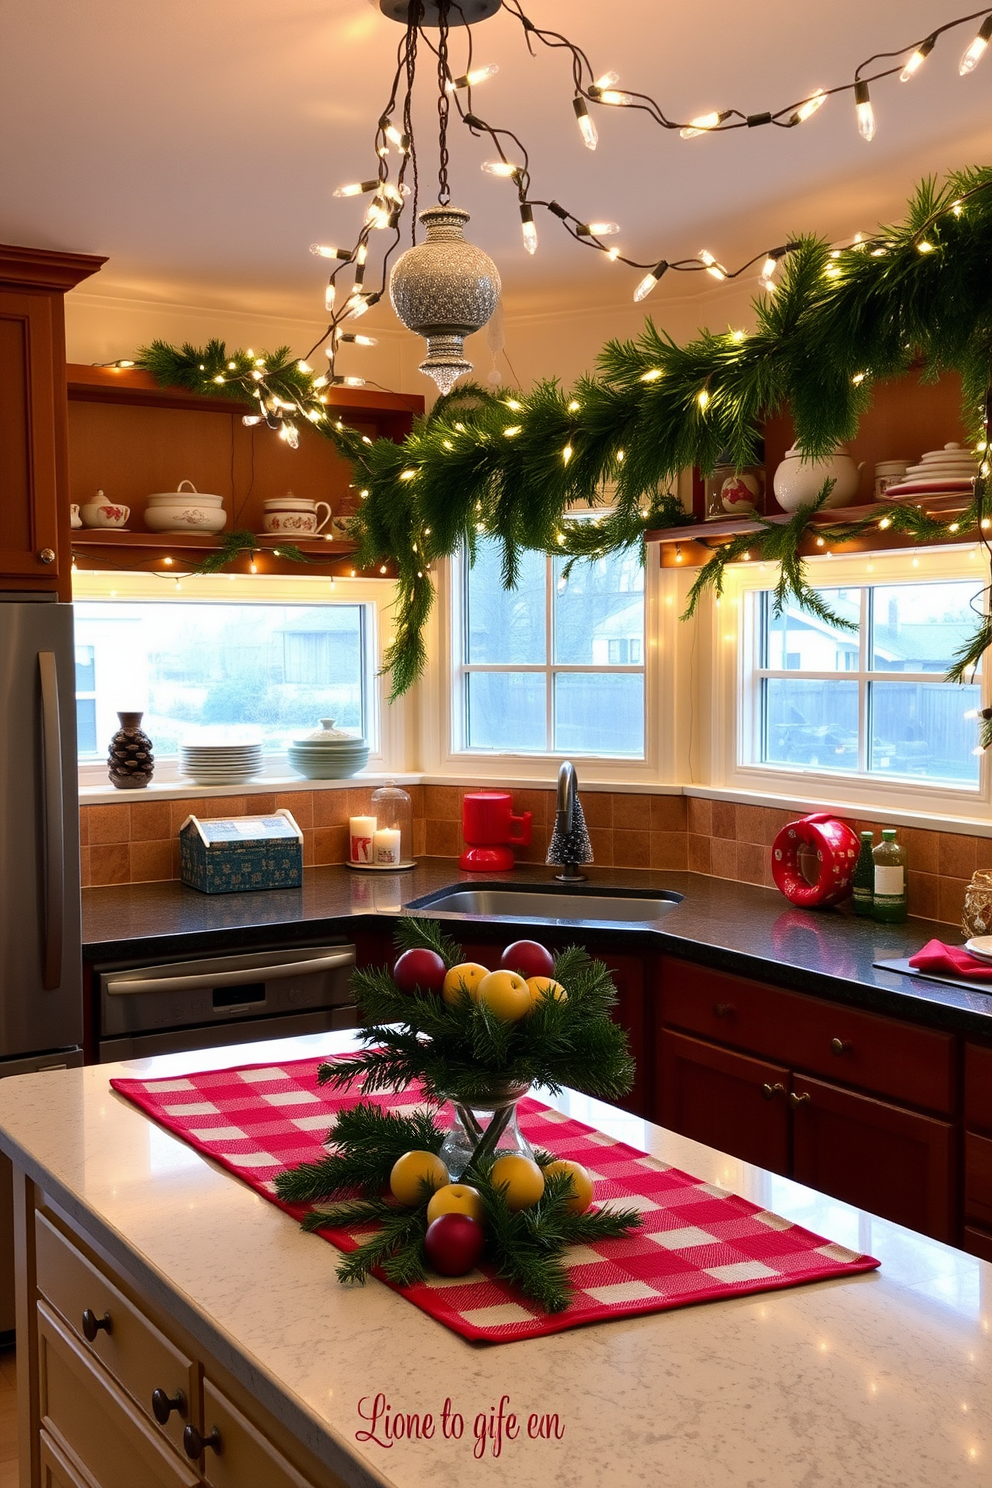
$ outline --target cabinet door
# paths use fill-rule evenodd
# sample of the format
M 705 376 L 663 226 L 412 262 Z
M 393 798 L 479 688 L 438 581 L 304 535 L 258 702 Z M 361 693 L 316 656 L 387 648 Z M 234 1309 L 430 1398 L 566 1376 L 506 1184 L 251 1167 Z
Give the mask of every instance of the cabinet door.
M 203 1478 L 210 1488 L 267 1488 L 313 1488 L 312 1484 L 279 1452 L 209 1379 L 204 1379 L 204 1417 L 207 1440 L 216 1444 L 205 1448 L 202 1458 Z M 328 1472 L 325 1481 L 328 1487 L 340 1481 Z
M 40 1432 L 40 1478 L 41 1488 L 94 1488 L 93 1480 L 76 1465 L 71 1464 L 67 1455 L 60 1450 L 47 1432 Z
M 49 294 L 0 290 L 0 384 L 4 388 L 0 406 L 0 490 L 3 494 L 3 518 L 0 524 L 0 582 L 7 588 L 55 588 L 58 575 L 58 432 L 56 424 L 55 302 Z
M 969 1042 L 965 1045 L 964 1108 L 965 1127 L 969 1129 L 992 1133 L 992 1047 Z
M 659 1092 L 656 1120 L 666 1127 L 749 1162 L 781 1174 L 787 1174 L 789 1153 L 788 1070 L 666 1029 L 660 1034 L 657 1073 Z
M 948 1123 L 816 1080 L 794 1075 L 790 1102 L 793 1107 L 793 1177 L 800 1182 L 940 1240 L 953 1241 L 955 1234 L 952 1205 L 954 1195 L 953 1127 Z
M 965 1217 L 992 1230 L 992 1140 L 971 1132 L 965 1132 L 964 1143 L 965 1195 L 964 1209 Z

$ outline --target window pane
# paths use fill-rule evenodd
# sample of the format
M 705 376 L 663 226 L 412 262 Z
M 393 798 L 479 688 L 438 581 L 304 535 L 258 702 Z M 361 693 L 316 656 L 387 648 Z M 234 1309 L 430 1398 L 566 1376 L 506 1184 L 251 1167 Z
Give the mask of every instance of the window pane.
M 94 697 L 76 699 L 77 747 L 79 756 L 92 756 L 98 754 L 98 744 L 96 734 L 96 706 Z
M 555 660 L 560 663 L 599 666 L 640 664 L 644 622 L 644 572 L 636 553 L 575 564 L 563 592 L 558 592 L 565 560 L 556 559 L 554 565 L 554 636 Z
M 467 623 L 466 661 L 470 663 L 497 664 L 542 664 L 546 659 L 546 560 L 542 554 L 530 551 L 521 553 L 518 587 L 512 590 L 503 590 L 500 574 L 501 565 L 499 545 L 489 539 L 478 544 L 476 563 L 470 568 L 466 561 Z
M 554 750 L 597 755 L 644 757 L 644 676 L 636 674 L 565 673 L 556 675 L 554 687 Z
M 92 693 L 95 685 L 94 676 L 94 647 L 76 644 L 75 649 L 75 689 L 77 693 Z
M 363 693 L 363 613 L 361 605 L 295 605 L 169 602 L 78 601 L 73 608 L 78 645 L 92 649 L 97 747 L 101 749 L 118 728 L 117 709 L 144 708 L 143 727 L 152 738 L 158 758 L 177 754 L 180 741 L 198 738 L 252 738 L 269 750 L 282 751 L 293 737 L 314 727 L 323 716 L 356 733 L 366 735 Z
M 859 666 L 859 632 L 839 629 L 801 610 L 793 604 L 786 604 L 780 616 L 773 613 L 773 594 L 765 592 L 763 596 L 765 611 L 765 640 L 763 665 L 771 670 L 838 671 L 857 671 Z M 858 626 L 860 622 L 861 590 L 837 588 L 817 591 L 832 612 Z
M 966 581 L 912 585 L 880 586 L 872 590 L 872 668 L 889 672 L 932 672 L 943 674 L 949 669 L 954 655 L 975 632 L 981 612 L 981 583 Z
M 547 749 L 545 674 L 511 672 L 467 673 L 467 731 L 469 747 L 507 750 L 543 750 Z
M 854 682 L 767 678 L 762 682 L 764 709 L 764 741 L 763 762 L 842 771 L 855 771 L 858 767 L 858 684 Z
M 979 686 L 879 682 L 870 684 L 871 770 L 886 774 L 949 781 L 978 786 L 980 759 L 972 754 L 977 738 L 976 726 L 962 719 L 965 711 L 981 707 Z

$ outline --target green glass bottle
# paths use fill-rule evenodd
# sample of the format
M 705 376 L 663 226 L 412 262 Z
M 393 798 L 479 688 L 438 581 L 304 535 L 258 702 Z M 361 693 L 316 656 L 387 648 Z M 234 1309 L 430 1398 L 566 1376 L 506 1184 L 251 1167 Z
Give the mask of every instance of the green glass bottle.
M 852 880 L 853 902 L 854 914 L 861 916 L 872 916 L 874 891 L 874 869 L 873 849 L 874 839 L 872 831 L 861 831 L 861 845 Z
M 874 874 L 872 915 L 877 921 L 888 923 L 898 923 L 906 920 L 908 912 L 906 862 L 906 850 L 896 842 L 896 830 L 889 828 L 882 831 L 882 842 L 873 849 Z

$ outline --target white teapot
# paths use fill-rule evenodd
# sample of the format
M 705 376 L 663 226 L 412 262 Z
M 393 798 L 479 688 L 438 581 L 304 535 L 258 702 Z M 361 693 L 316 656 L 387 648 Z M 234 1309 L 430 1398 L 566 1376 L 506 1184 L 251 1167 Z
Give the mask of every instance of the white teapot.
M 823 459 L 810 461 L 804 460 L 798 445 L 789 449 L 774 473 L 773 482 L 774 496 L 783 511 L 792 512 L 814 503 L 826 479 L 834 480 L 834 485 L 824 504 L 825 508 L 835 508 L 849 504 L 857 494 L 863 462 L 857 466 L 844 446 L 837 446 L 831 455 Z

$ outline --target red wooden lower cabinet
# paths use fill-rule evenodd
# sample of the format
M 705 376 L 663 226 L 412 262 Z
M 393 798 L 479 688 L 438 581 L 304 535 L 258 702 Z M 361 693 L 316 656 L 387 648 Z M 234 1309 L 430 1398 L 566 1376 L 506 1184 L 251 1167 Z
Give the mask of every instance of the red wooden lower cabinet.
M 749 1162 L 785 1175 L 789 1170 L 789 1112 L 788 1108 L 789 1070 L 667 1030 L 660 1040 L 661 1057 L 658 1078 L 660 1087 L 659 1118 L 662 1125 Z
M 793 1117 L 793 1178 L 803 1183 L 940 1240 L 953 1240 L 955 1232 L 953 1204 L 954 1136 L 952 1124 L 817 1080 L 795 1075 L 790 1100 Z

